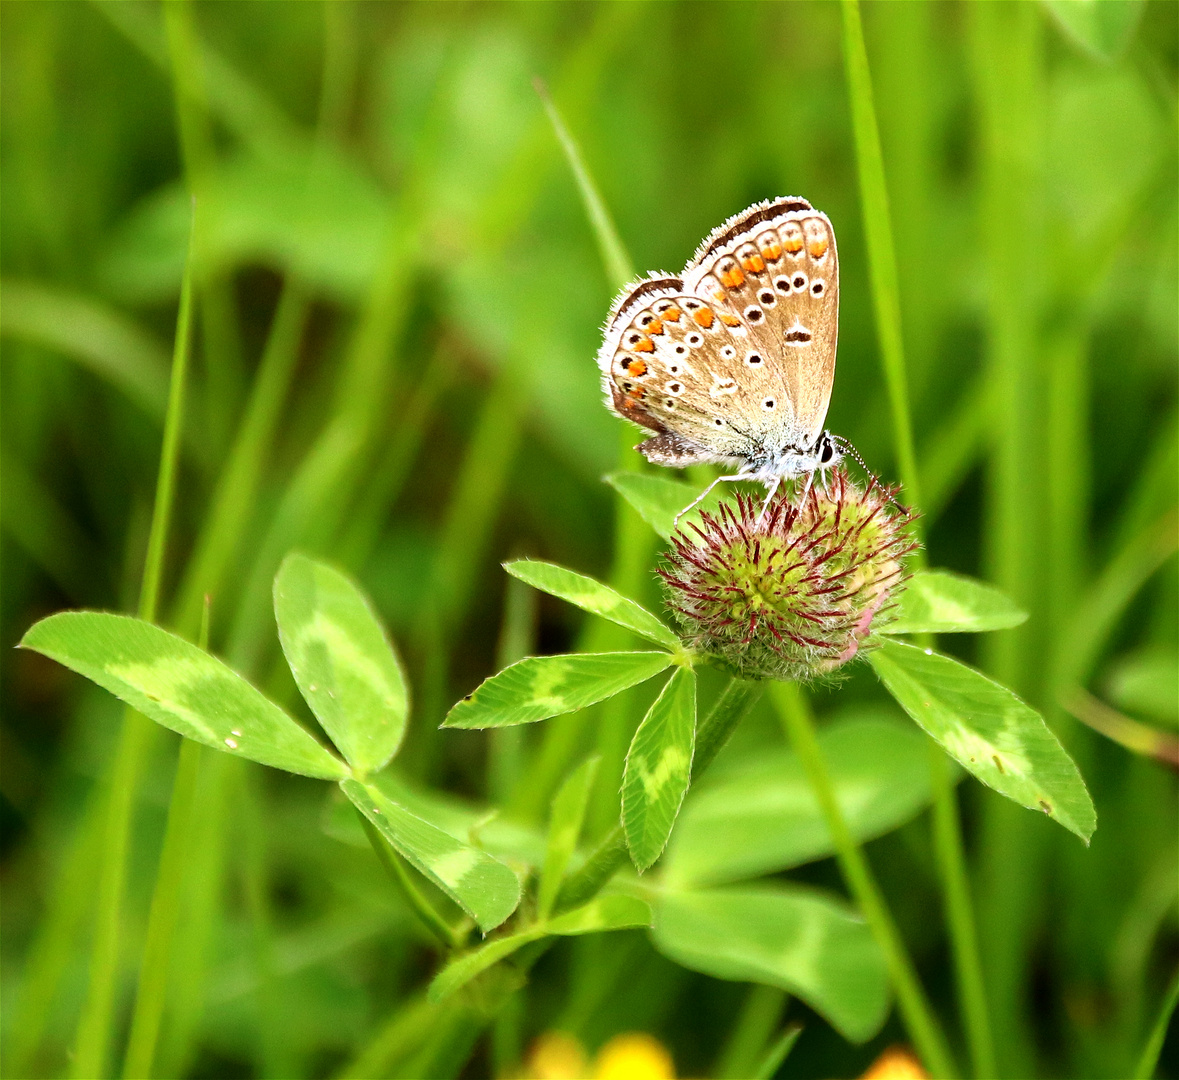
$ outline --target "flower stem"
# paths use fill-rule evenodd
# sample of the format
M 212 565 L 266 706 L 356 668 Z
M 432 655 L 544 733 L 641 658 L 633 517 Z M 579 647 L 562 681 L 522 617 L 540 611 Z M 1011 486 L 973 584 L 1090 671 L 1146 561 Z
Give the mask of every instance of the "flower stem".
M 449 951 L 461 945 L 461 936 L 420 891 L 408 873 L 400 857 L 393 852 L 386 841 L 365 816 L 358 811 L 364 830 L 380 862 L 402 893 L 404 898 L 430 932 Z
M 817 739 L 813 718 L 797 684 L 775 683 L 772 693 L 786 733 L 805 770 L 829 829 L 844 878 L 886 959 L 904 1022 L 915 1047 L 933 1076 L 946 1079 L 956 1074 L 944 1036 L 916 975 L 913 965 L 865 856 L 853 838 L 837 801 L 831 779 Z
M 870 72 L 858 0 L 843 0 L 844 59 L 852 114 L 860 192 L 878 339 L 892 416 L 895 451 L 907 499 L 912 505 L 920 505 L 920 487 L 909 402 L 897 265 L 885 174 Z M 994 1052 L 969 887 L 955 790 L 949 779 L 941 749 L 930 745 L 935 847 L 941 875 L 948 928 L 954 956 L 960 1008 L 976 1077 L 994 1076 Z M 914 559 L 919 566 L 924 557 L 920 548 Z
M 994 1054 L 994 1048 L 978 946 L 978 941 L 966 867 L 957 803 L 947 758 L 943 750 L 930 739 L 928 746 L 932 790 L 935 853 L 941 874 L 946 916 L 954 952 L 958 997 L 970 1052 L 973 1074 L 980 1080 L 997 1075 Z
M 695 783 L 726 743 L 738 724 L 758 700 L 763 690 L 764 683 L 733 677 L 708 715 L 698 726 L 691 781 Z M 554 909 L 558 913 L 583 905 L 595 896 L 626 860 L 627 852 L 625 838 L 621 824 L 616 824 L 603 838 L 578 872 L 567 880 L 558 894 Z

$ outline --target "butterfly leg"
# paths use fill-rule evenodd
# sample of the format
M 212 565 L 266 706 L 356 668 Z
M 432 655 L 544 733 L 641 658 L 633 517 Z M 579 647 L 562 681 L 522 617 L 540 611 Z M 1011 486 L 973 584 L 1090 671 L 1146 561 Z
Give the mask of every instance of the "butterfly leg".
M 673 520 L 673 528 L 677 528 L 680 518 L 691 511 L 708 496 L 716 485 L 723 481 L 734 481 L 748 479 L 747 475 L 738 474 L 722 475 L 713 480 L 703 492 L 690 504 L 676 514 Z
M 761 511 L 757 520 L 757 527 L 761 526 L 765 518 L 771 503 L 782 481 L 782 475 L 775 476 L 772 483 L 768 487 L 768 492 Z
M 808 472 L 806 485 L 798 502 L 799 507 L 803 506 L 812 488 L 815 472 L 815 470 Z

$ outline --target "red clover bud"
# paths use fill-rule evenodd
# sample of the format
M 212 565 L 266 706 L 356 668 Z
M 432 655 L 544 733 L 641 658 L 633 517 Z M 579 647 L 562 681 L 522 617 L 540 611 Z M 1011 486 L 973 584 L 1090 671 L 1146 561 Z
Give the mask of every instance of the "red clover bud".
M 893 615 L 896 596 L 905 579 L 904 558 L 918 547 L 907 528 L 911 520 L 875 480 L 861 491 L 841 468 L 831 475 L 825 487 L 814 486 L 800 506 L 788 492 L 779 493 L 762 515 L 762 500 L 738 494 L 735 503 L 723 503 L 716 514 L 701 514 L 702 524 L 674 533 L 668 567 L 661 570 L 667 602 L 677 616 L 687 645 L 716 658 L 743 677 L 806 680 L 828 675 L 855 657 L 872 630 L 879 630 Z

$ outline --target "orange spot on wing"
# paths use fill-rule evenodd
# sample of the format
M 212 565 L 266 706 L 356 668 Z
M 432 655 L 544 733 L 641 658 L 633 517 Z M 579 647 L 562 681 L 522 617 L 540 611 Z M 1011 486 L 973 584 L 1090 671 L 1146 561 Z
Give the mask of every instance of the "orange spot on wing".
M 738 317 L 728 314 L 721 314 L 720 317 L 722 322 L 726 325 L 731 327 L 740 325 L 741 321 Z
M 762 248 L 761 252 L 764 258 L 770 262 L 776 262 L 782 255 L 782 249 L 781 245 L 775 242 L 768 245 Z
M 654 344 L 649 337 L 643 337 L 635 344 L 632 347 L 635 352 L 650 352 L 654 351 Z
M 662 315 L 663 321 L 678 322 L 682 313 L 677 307 L 670 307 Z
M 646 328 L 646 332 L 650 335 L 659 335 L 664 333 L 662 322 L 657 318 L 650 323 Z
M 739 266 L 734 265 L 728 269 L 719 273 L 719 278 L 721 282 L 726 288 L 733 289 L 739 288 L 744 281 L 744 274 Z
M 801 236 L 791 236 L 784 241 L 784 247 L 786 251 L 792 254 L 796 253 L 802 249 L 804 243 Z
M 754 254 L 748 256 L 742 260 L 742 265 L 747 272 L 758 273 L 765 269 L 765 264 L 760 255 Z
M 824 238 L 816 238 L 811 240 L 808 245 L 808 251 L 813 258 L 821 258 L 825 253 L 828 247 L 828 241 Z
M 694 320 L 702 327 L 706 329 L 712 326 L 713 320 L 713 312 L 707 308 L 702 308 L 695 312 L 693 316 Z
M 636 358 L 629 361 L 626 366 L 627 372 L 633 377 L 642 377 L 647 373 L 648 367 L 645 361 Z

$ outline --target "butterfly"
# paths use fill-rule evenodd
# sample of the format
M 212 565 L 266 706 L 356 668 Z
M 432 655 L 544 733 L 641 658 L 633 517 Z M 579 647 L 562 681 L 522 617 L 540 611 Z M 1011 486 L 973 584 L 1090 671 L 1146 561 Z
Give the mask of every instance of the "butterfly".
M 838 464 L 851 445 L 824 429 L 834 376 L 838 326 L 839 277 L 835 234 L 829 219 L 802 198 L 787 197 L 753 204 L 711 232 L 678 277 L 655 273 L 626 289 L 613 304 L 598 357 L 607 405 L 614 413 L 654 433 L 636 448 L 651 462 L 673 467 L 712 463 L 737 466 L 737 473 L 720 479 L 761 481 L 768 489 L 767 505 L 783 480 L 813 474 Z

